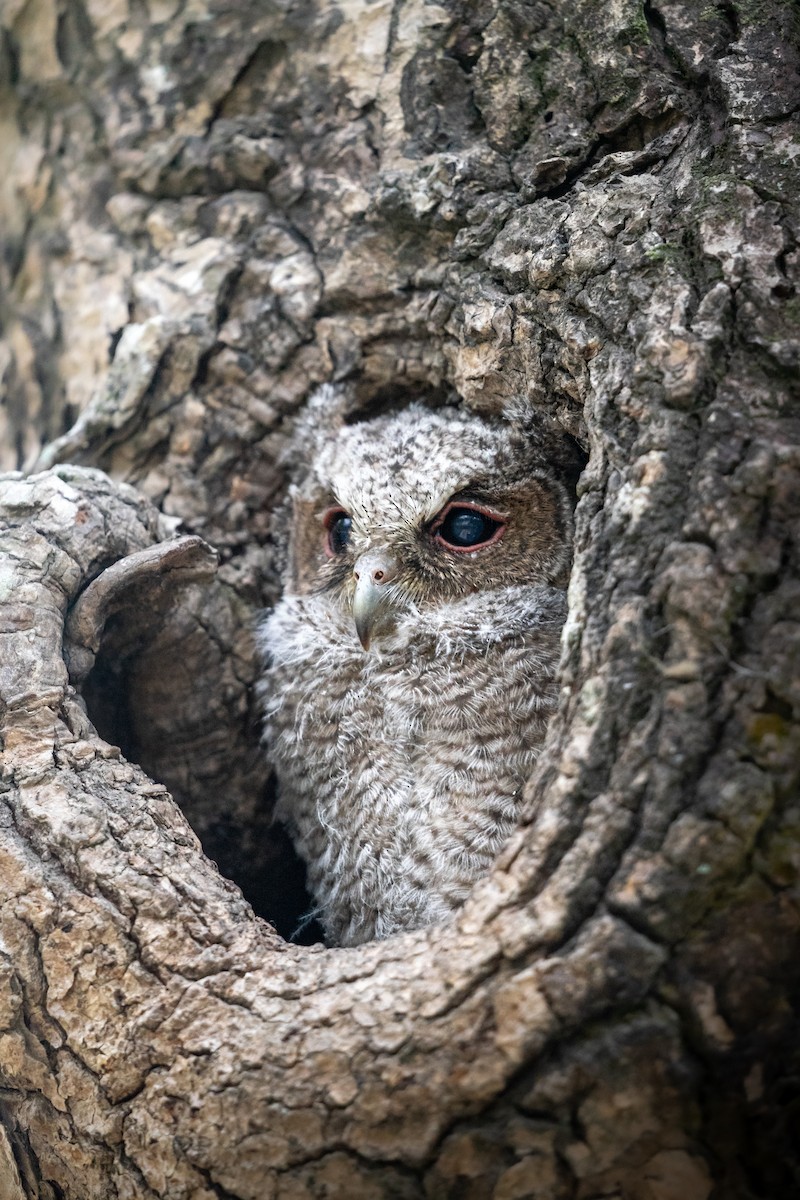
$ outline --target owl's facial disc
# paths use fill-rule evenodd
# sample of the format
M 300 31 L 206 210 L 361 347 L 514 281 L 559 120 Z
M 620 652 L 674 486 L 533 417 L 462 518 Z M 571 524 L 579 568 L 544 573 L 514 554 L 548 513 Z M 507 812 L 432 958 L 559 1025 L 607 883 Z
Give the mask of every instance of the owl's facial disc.
M 364 651 L 369 649 L 373 627 L 386 605 L 388 596 L 387 587 L 397 576 L 399 568 L 396 559 L 386 551 L 368 551 L 356 560 L 353 573 L 356 583 L 352 607 L 357 632 Z

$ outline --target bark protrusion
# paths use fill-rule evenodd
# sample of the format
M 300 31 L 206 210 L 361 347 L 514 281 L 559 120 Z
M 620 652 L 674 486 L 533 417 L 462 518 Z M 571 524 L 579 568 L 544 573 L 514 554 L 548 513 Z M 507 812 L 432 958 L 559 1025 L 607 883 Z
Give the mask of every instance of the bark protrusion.
M 65 657 L 73 684 L 79 686 L 93 667 L 107 620 L 127 605 L 126 622 L 131 633 L 151 623 L 150 603 L 166 589 L 170 591 L 190 583 L 211 580 L 215 575 L 218 558 L 217 553 L 199 537 L 188 536 L 140 550 L 115 563 L 90 583 L 77 599 L 67 619 L 65 631 Z

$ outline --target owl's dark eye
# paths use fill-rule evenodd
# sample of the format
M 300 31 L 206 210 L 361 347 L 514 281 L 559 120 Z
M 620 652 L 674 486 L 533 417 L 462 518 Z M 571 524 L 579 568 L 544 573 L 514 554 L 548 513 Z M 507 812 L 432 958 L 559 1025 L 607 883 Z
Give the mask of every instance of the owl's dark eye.
M 343 509 L 336 507 L 327 511 L 323 519 L 324 526 L 327 532 L 325 547 L 328 555 L 333 557 L 341 553 L 347 546 L 349 541 L 352 523 L 350 515 Z
M 434 523 L 431 531 L 436 541 L 450 550 L 465 551 L 482 548 L 498 540 L 505 528 L 503 520 L 495 514 L 477 505 L 470 503 L 450 503 Z

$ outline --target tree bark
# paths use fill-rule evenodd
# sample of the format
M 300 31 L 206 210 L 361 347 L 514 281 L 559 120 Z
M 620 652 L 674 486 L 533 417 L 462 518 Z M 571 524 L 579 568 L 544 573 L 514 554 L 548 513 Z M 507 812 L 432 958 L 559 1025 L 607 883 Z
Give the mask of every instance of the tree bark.
M 798 14 L 779 0 L 711 5 L 472 3 L 232 4 L 203 0 L 8 0 L 0 18 L 2 424 L 2 803 L 0 813 L 0 1198 L 50 1200 L 307 1200 L 311 1198 L 779 1200 L 797 1192 L 799 746 L 798 413 Z M 530 816 L 453 923 L 344 952 L 290 944 L 252 911 L 290 922 L 296 885 L 270 823 L 271 787 L 252 698 L 254 618 L 279 592 L 270 521 L 281 519 L 285 433 L 311 390 L 324 379 L 344 382 L 361 411 L 420 396 L 458 398 L 476 410 L 506 413 L 524 395 L 584 445 L 559 708 L 529 790 Z

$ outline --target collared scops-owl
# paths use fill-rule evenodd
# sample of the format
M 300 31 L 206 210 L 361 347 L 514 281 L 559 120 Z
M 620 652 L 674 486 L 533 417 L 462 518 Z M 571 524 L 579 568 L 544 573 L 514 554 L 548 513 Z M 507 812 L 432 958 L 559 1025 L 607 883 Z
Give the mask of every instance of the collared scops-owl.
M 423 926 L 451 915 L 491 864 L 519 819 L 522 788 L 535 762 L 553 705 L 571 540 L 571 498 L 536 439 L 521 424 L 478 416 L 460 407 L 429 408 L 414 402 L 401 411 L 326 429 L 325 414 L 334 404 L 335 390 L 326 386 L 315 396 L 305 430 L 308 470 L 293 487 L 285 594 L 259 631 L 267 667 L 261 682 L 266 744 L 279 781 L 278 810 L 306 866 L 314 910 L 331 945 L 350 946 Z

